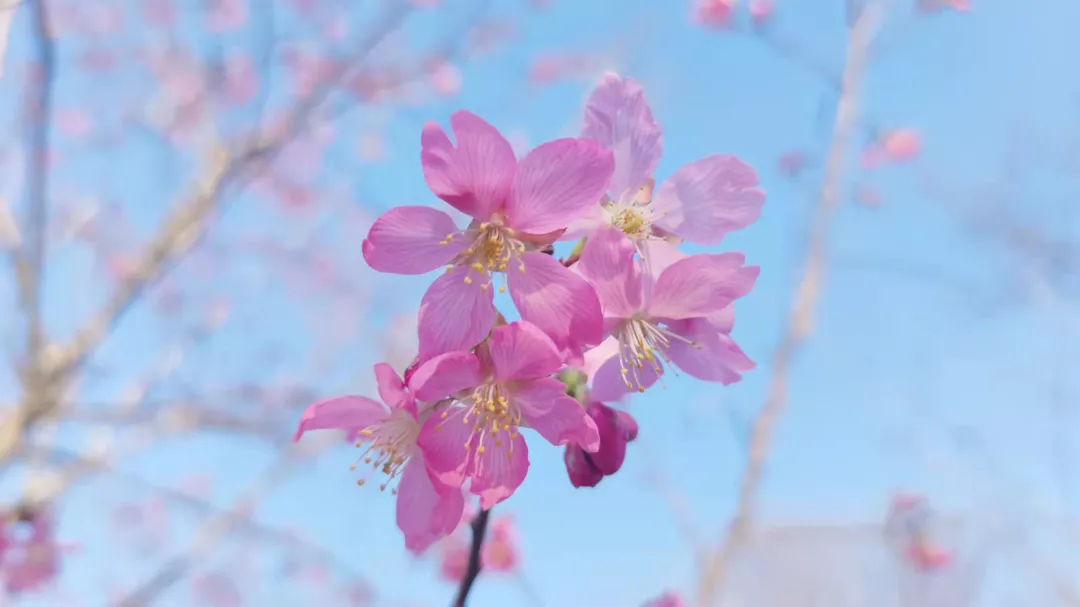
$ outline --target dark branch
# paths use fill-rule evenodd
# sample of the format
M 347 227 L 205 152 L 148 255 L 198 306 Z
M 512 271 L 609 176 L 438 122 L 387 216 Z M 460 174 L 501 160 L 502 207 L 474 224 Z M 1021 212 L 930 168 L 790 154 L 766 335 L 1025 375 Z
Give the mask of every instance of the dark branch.
M 481 552 L 485 538 L 491 510 L 481 510 L 471 524 L 472 540 L 466 572 L 462 580 L 453 607 L 466 607 L 468 595 L 481 571 Z

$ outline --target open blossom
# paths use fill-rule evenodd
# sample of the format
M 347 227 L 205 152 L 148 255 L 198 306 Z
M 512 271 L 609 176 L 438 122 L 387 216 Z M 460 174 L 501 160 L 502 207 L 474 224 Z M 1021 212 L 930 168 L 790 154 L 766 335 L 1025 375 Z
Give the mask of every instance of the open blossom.
M 423 452 L 417 447 L 417 438 L 423 421 L 432 411 L 426 403 L 417 403 L 414 396 L 389 365 L 381 363 L 374 366 L 381 403 L 362 396 L 344 396 L 326 399 L 313 404 L 304 411 L 294 441 L 307 431 L 321 429 L 344 429 L 359 447 L 367 447 L 356 463 L 371 465 L 371 472 L 384 476 L 379 484 L 381 491 L 390 488 L 397 497 L 397 524 L 405 536 L 407 550 L 419 554 L 437 540 L 451 533 L 459 524 L 464 506 L 464 498 L 459 488 L 446 485 L 429 473 Z M 363 485 L 367 480 L 361 479 L 358 484 Z
M 600 438 L 600 449 L 595 453 L 588 453 L 575 445 L 567 445 L 564 454 L 564 462 L 572 485 L 576 487 L 594 487 L 606 476 L 614 475 L 621 467 L 625 459 L 627 444 L 637 438 L 638 425 L 632 416 L 627 412 L 614 409 L 600 402 L 589 403 L 587 412 L 597 426 Z
M 714 28 L 727 28 L 731 26 L 736 0 L 695 0 L 694 8 L 692 18 L 695 23 Z
M 657 259 L 660 267 L 646 271 L 634 261 L 634 248 L 613 228 L 602 228 L 586 243 L 577 268 L 594 285 L 601 301 L 606 332 L 617 342 L 617 350 L 609 364 L 601 366 L 592 385 L 594 399 L 611 400 L 620 396 L 613 381 L 603 376 L 617 370 L 625 389 L 643 391 L 657 380 L 664 371 L 664 364 L 673 364 L 697 379 L 728 384 L 738 380 L 737 370 L 754 366 L 732 341 L 720 339 L 721 330 L 712 320 L 727 313 L 730 303 L 751 291 L 759 272 L 758 266 L 745 266 L 742 253 L 702 254 L 678 257 L 678 251 L 670 251 L 678 259 L 672 263 Z
M 471 478 L 470 491 L 480 497 L 480 507 L 487 509 L 510 496 L 524 480 L 529 467 L 528 447 L 519 430 L 524 426 L 530 427 L 553 445 L 576 443 L 589 452 L 597 451 L 600 441 L 596 425 L 577 401 L 565 394 L 563 383 L 549 376 L 561 369 L 562 359 L 554 342 L 532 323 L 521 321 L 494 328 L 489 339 L 477 352 L 453 352 L 434 357 L 416 370 L 411 379 L 417 398 L 436 403 L 436 410 L 425 422 L 417 440 L 426 455 L 429 467 L 443 483 L 459 486 Z
M 439 126 L 430 122 L 423 130 L 421 159 L 426 183 L 438 197 L 473 219 L 465 229 L 458 228 L 449 214 L 424 206 L 403 206 L 390 210 L 375 222 L 363 244 L 364 259 L 377 271 L 418 275 L 448 264 L 447 273 L 434 281 L 423 297 L 419 314 L 420 358 L 425 360 L 444 353 L 471 349 L 486 338 L 495 321 L 493 281 L 500 276 L 506 284 L 496 287 L 501 292 L 507 289 L 522 318 L 542 328 L 559 346 L 572 354 L 601 341 L 600 306 L 590 285 L 539 249 L 555 240 L 570 221 L 588 211 L 605 191 L 614 167 L 612 153 L 591 140 L 565 138 L 539 145 L 518 162 L 509 143 L 495 128 L 471 112 L 459 111 L 450 118 L 457 146 Z
M 582 136 L 600 142 L 614 152 L 615 170 L 605 197 L 587 215 L 573 224 L 564 237 L 588 236 L 597 226 L 609 225 L 619 229 L 633 242 L 639 253 L 647 258 L 650 244 L 660 241 L 679 239 L 702 245 L 719 244 L 727 233 L 746 227 L 759 217 L 765 197 L 754 170 L 734 156 L 726 154 L 713 155 L 692 162 L 680 168 L 654 190 L 652 176 L 662 155 L 662 129 L 654 119 L 641 87 L 634 79 L 610 73 L 604 76 L 587 101 Z

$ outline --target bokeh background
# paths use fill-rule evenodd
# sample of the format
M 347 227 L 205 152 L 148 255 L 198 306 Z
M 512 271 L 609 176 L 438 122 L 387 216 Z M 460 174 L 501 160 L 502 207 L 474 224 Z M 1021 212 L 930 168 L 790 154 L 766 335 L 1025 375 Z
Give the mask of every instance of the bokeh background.
M 400 204 L 441 205 L 422 182 L 419 129 L 464 107 L 490 120 L 523 153 L 542 141 L 579 134 L 584 99 L 604 71 L 639 79 L 665 132 L 659 181 L 690 160 L 732 152 L 757 169 L 768 198 L 761 220 L 722 243 L 763 268 L 754 292 L 737 303 L 734 337 L 759 367 L 727 388 L 678 377 L 624 403 L 642 428 L 621 471 L 590 490 L 570 486 L 560 450 L 533 441 L 529 480 L 492 515 L 513 531 L 514 565 L 482 573 L 469 598 L 472 606 L 641 605 L 669 590 L 696 606 L 713 554 L 732 548 L 716 604 L 751 606 L 1045 607 L 1080 604 L 1080 517 L 1076 392 L 1080 140 L 1079 5 L 1071 0 L 762 1 L 567 0 L 5 0 L 0 8 L 0 133 L 0 343 L 10 364 L 0 365 L 0 500 L 7 514 L 1 551 L 7 604 L 58 607 L 112 605 L 447 605 L 458 585 L 442 573 L 446 545 L 417 558 L 405 552 L 389 494 L 355 484 L 353 448 L 332 431 L 290 441 L 302 408 L 320 396 L 373 392 L 371 364 L 386 360 L 402 371 L 415 353 L 415 310 L 430 278 L 377 274 L 364 264 L 359 246 L 375 216 Z M 764 466 L 751 508 L 739 508 L 740 481 L 755 462 Z M 868 10 L 885 12 L 881 28 L 859 29 Z M 783 403 L 766 395 L 779 384 L 788 388 Z M 906 499 L 922 496 L 914 524 Z M 746 532 L 726 536 L 733 517 Z M 791 319 L 813 318 L 803 333 Z

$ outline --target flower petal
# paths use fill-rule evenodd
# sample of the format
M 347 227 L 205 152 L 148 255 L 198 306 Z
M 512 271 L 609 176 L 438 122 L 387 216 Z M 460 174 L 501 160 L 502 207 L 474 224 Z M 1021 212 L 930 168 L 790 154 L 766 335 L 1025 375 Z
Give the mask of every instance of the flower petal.
M 321 400 L 307 407 L 303 413 L 294 437 L 294 442 L 309 430 L 332 429 L 359 430 L 370 426 L 386 418 L 390 414 L 385 406 L 369 398 L 349 395 Z
M 504 204 L 509 197 L 517 165 L 512 147 L 497 129 L 478 116 L 467 111 L 457 111 L 451 117 L 451 124 L 457 143 L 456 148 L 441 127 L 433 123 L 425 125 L 421 138 L 421 162 L 425 179 L 432 192 L 455 208 L 481 221 L 485 221 Z
M 471 445 L 474 441 L 474 424 L 465 416 L 468 410 L 462 407 L 451 406 L 432 413 L 424 423 L 417 437 L 417 443 L 433 476 L 441 482 L 453 487 L 459 487 L 464 483 L 471 460 Z
M 436 541 L 452 533 L 460 521 L 464 507 L 464 498 L 460 488 L 439 487 L 433 481 L 425 467 L 425 463 L 422 455 L 410 459 L 405 465 L 399 482 L 396 505 L 396 522 L 405 537 L 406 548 L 414 554 L 421 554 Z
M 375 221 L 362 245 L 364 260 L 374 269 L 381 272 L 401 274 L 422 274 L 447 264 L 466 247 L 467 243 L 459 238 L 446 242 L 448 236 L 460 232 L 449 215 L 439 210 L 421 206 L 404 206 L 391 209 Z
M 506 211 L 508 225 L 518 231 L 534 234 L 542 234 L 565 228 L 570 221 L 583 215 L 593 206 L 598 204 L 610 180 L 614 165 L 612 153 L 592 140 L 566 138 L 542 144 L 527 154 L 520 162 Z
M 586 242 L 579 261 L 576 265 L 580 272 L 594 287 L 600 302 L 604 317 L 620 319 L 632 317 L 641 307 L 641 289 L 642 285 L 640 271 L 634 258 L 635 250 L 633 245 L 620 230 L 610 227 L 601 227 Z
M 565 447 L 564 456 L 564 461 L 571 484 L 576 488 L 587 487 L 595 487 L 605 476 L 593 464 L 589 455 L 582 450 L 579 446 L 570 444 Z
M 626 438 L 618 416 L 617 411 L 599 402 L 594 402 L 589 405 L 587 412 L 596 425 L 598 430 L 600 443 L 598 450 L 590 456 L 593 464 L 603 475 L 614 475 L 621 467 L 625 459 L 626 449 Z
M 766 194 L 760 189 L 756 171 L 733 155 L 713 155 L 690 163 L 679 169 L 657 189 L 652 204 L 656 211 L 664 215 L 655 224 L 693 243 L 709 246 L 719 244 L 727 233 L 746 227 L 759 218 Z
M 519 272 L 512 269 L 506 274 L 510 294 L 523 320 L 533 323 L 546 333 L 561 350 L 579 351 L 584 347 L 598 344 L 603 337 L 603 319 L 599 300 L 594 289 L 586 280 L 572 272 L 552 257 L 538 252 L 529 252 L 520 257 L 525 269 Z
M 391 409 L 406 408 L 414 417 L 416 413 L 415 401 L 392 366 L 385 362 L 374 365 L 374 371 L 380 397 Z
M 481 381 L 480 362 L 473 353 L 465 351 L 447 353 L 434 357 L 418 367 L 410 378 L 410 388 L 421 401 L 434 402 L 453 395 L 460 391 L 477 386 Z
M 668 329 L 691 340 L 693 344 L 687 343 L 680 340 L 671 340 L 667 353 L 673 363 L 690 376 L 705 381 L 718 382 L 727 386 L 741 379 L 740 371 L 744 372 L 752 369 L 756 366 L 729 336 L 718 333 L 714 325 L 705 318 L 668 322 Z
M 469 350 L 486 338 L 495 322 L 495 312 L 492 288 L 481 288 L 487 281 L 487 277 L 465 266 L 455 266 L 452 270 L 436 279 L 423 296 L 418 314 L 419 356 L 424 361 L 443 353 Z
M 516 432 L 509 436 L 504 433 L 500 434 L 502 442 L 488 441 L 482 451 L 478 449 L 474 456 L 475 460 L 475 468 L 470 485 L 470 492 L 480 497 L 480 508 L 488 509 L 511 496 L 524 480 L 527 474 L 530 464 L 527 445 L 521 434 Z
M 572 443 L 578 444 L 588 452 L 595 452 L 600 446 L 600 439 L 595 422 L 588 415 L 583 407 L 576 400 L 565 394 L 563 383 L 555 379 L 545 378 L 527 383 L 513 392 L 512 400 L 528 424 L 550 443 L 557 446 Z
M 496 378 L 500 380 L 520 380 L 547 377 L 559 370 L 562 365 L 562 358 L 556 345 L 540 328 L 528 322 L 517 321 L 493 330 L 488 343 L 489 352 L 494 368 Z
M 705 316 L 716 312 L 736 299 L 745 295 L 752 289 L 759 272 L 758 266 L 742 266 L 745 258 L 741 253 L 724 253 L 720 254 L 696 254 L 676 262 L 663 271 L 652 288 L 647 308 L 650 316 L 674 319 L 681 319 Z
M 581 136 L 597 141 L 613 151 L 615 160 L 615 169 L 608 191 L 611 197 L 617 200 L 627 192 L 638 188 L 654 172 L 662 154 L 662 129 L 654 119 L 640 84 L 631 78 L 621 77 L 617 74 L 609 73 L 604 75 L 586 102 L 584 124 Z

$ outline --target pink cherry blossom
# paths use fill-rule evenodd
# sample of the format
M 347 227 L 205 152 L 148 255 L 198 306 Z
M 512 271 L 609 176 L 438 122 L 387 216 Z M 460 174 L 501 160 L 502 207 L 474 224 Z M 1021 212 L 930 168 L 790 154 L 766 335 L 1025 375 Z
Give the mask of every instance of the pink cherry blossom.
M 294 440 L 298 440 L 306 431 L 322 429 L 342 429 L 358 440 L 356 445 L 368 447 L 358 460 L 371 465 L 371 472 L 387 475 L 380 485 L 380 490 L 390 489 L 397 497 L 397 523 L 405 537 L 406 548 L 417 555 L 437 540 L 453 532 L 461 518 L 464 502 L 460 489 L 446 485 L 429 472 L 423 452 L 416 445 L 421 426 L 434 410 L 424 402 L 418 406 L 412 393 L 388 364 L 380 363 L 374 367 L 380 397 L 384 404 L 362 396 L 344 396 L 326 399 L 310 405 L 302 415 Z M 363 485 L 366 480 L 362 479 L 357 483 Z
M 444 61 L 440 61 L 437 66 L 430 74 L 430 82 L 437 93 L 443 96 L 450 97 L 455 95 L 461 90 L 462 78 L 460 70 L 454 64 Z
M 666 263 L 646 274 L 634 260 L 634 249 L 617 229 L 601 228 L 587 241 L 577 268 L 596 288 L 602 305 L 606 330 L 618 343 L 618 353 L 599 369 L 593 385 L 593 398 L 610 400 L 621 395 L 616 386 L 643 391 L 655 382 L 663 372 L 664 363 L 673 364 L 697 379 L 728 384 L 741 379 L 737 371 L 752 369 L 753 364 L 732 341 L 723 338 L 709 317 L 721 314 L 735 300 L 750 292 L 759 273 L 758 266 L 745 266 L 742 253 L 683 255 L 671 264 Z
M 445 483 L 459 486 L 471 478 L 470 491 L 480 497 L 480 507 L 487 509 L 509 497 L 524 480 L 529 467 L 528 447 L 520 432 L 522 425 L 531 428 L 553 445 L 577 444 L 590 453 L 598 450 L 600 441 L 596 425 L 577 401 L 565 394 L 563 383 L 550 377 L 562 367 L 562 359 L 554 342 L 538 327 L 524 320 L 492 329 L 490 337 L 477 353 L 457 352 L 440 355 L 423 364 L 411 377 L 418 398 L 437 402 L 437 412 L 426 420 L 417 441 L 434 473 Z
M 925 572 L 935 571 L 949 565 L 952 561 L 952 552 L 942 547 L 924 540 L 918 540 L 911 543 L 907 551 L 907 555 L 910 562 L 918 569 Z
M 570 226 L 563 238 L 576 238 L 587 235 L 598 226 L 607 225 L 616 227 L 630 239 L 643 257 L 648 257 L 647 250 L 652 243 L 677 237 L 699 245 L 716 245 L 728 233 L 748 226 L 759 217 L 765 197 L 754 170 L 734 156 L 726 154 L 713 155 L 692 162 L 679 169 L 654 190 L 652 176 L 662 155 L 662 129 L 654 119 L 641 87 L 634 79 L 607 73 L 587 100 L 582 136 L 599 142 L 614 152 L 615 170 L 605 197 L 581 219 Z
M 769 22 L 773 16 L 775 9 L 775 0 L 750 0 L 749 5 L 749 11 L 752 22 L 757 26 L 763 26 Z
M 625 411 L 616 410 L 599 402 L 592 402 L 586 410 L 597 426 L 600 438 L 600 449 L 595 453 L 587 453 L 575 445 L 567 445 L 564 454 L 564 461 L 571 483 L 576 487 L 594 487 L 606 476 L 615 474 L 621 467 L 625 458 L 627 443 L 636 439 L 638 431 L 637 421 Z
M 214 32 L 222 32 L 242 28 L 248 20 L 248 11 L 247 0 L 209 0 L 208 29 Z
M 420 357 L 425 360 L 444 353 L 470 349 L 486 337 L 495 321 L 493 280 L 500 275 L 507 284 L 496 287 L 499 292 L 508 290 L 522 318 L 542 328 L 562 350 L 572 354 L 601 341 L 600 305 L 590 285 L 539 249 L 552 242 L 571 220 L 593 207 L 608 184 L 613 168 L 612 154 L 591 140 L 565 138 L 539 145 L 518 162 L 509 143 L 495 128 L 473 113 L 458 111 L 450 119 L 458 143 L 456 147 L 439 125 L 429 124 L 423 130 L 421 160 L 427 185 L 438 197 L 473 219 L 467 229 L 458 228 L 449 214 L 429 207 L 409 206 L 394 208 L 376 220 L 363 244 L 364 259 L 377 271 L 404 274 L 421 274 L 449 264 L 446 274 L 436 279 L 423 296 L 419 313 Z
M 648 601 L 641 606 L 643 607 L 685 607 L 686 604 L 678 594 L 672 591 L 668 591 L 658 597 Z
M 510 517 L 502 517 L 492 522 L 481 553 L 482 566 L 485 571 L 502 573 L 513 572 L 518 568 L 520 560 L 517 535 Z
M 725 29 L 731 27 L 735 4 L 735 0 L 695 0 L 694 9 L 692 15 L 692 21 L 698 24 L 708 27 L 718 29 Z
M 28 536 L 23 539 L 8 540 L 5 568 L 3 572 L 5 588 L 9 594 L 18 594 L 38 589 L 54 580 L 59 571 L 63 549 L 55 540 L 53 536 L 54 528 L 52 518 L 48 513 L 34 512 L 26 523 L 29 527 Z
M 459 536 L 451 536 L 442 541 L 439 546 L 439 572 L 441 577 L 450 582 L 459 582 L 465 575 L 467 571 L 470 547 L 468 542 Z

